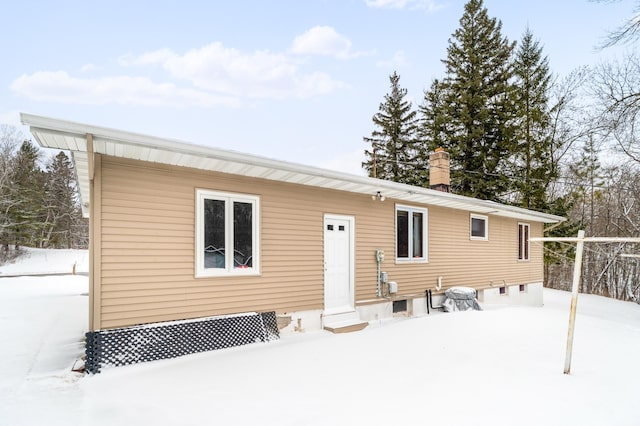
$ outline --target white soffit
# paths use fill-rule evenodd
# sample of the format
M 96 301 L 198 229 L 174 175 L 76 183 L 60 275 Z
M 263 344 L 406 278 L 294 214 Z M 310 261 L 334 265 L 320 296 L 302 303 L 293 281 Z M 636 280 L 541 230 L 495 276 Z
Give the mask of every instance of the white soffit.
M 425 188 L 302 165 L 226 150 L 195 145 L 183 142 L 38 116 L 21 113 L 22 124 L 30 126 L 31 133 L 41 146 L 71 151 L 76 167 L 84 215 L 88 215 L 89 189 L 89 175 L 87 145 L 87 134 L 93 135 L 93 148 L 95 153 L 131 159 L 226 173 L 369 195 L 375 195 L 379 190 L 384 197 L 401 201 L 432 205 L 535 222 L 556 223 L 565 220 L 561 217 L 501 204 L 437 191 Z

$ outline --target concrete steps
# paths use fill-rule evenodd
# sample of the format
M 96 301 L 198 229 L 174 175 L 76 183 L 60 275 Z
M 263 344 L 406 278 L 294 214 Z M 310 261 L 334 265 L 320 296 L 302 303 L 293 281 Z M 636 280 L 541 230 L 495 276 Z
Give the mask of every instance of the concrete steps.
M 368 326 L 368 322 L 360 320 L 360 319 L 356 311 L 349 311 L 336 314 L 326 315 L 323 316 L 323 327 L 324 329 L 333 333 L 344 333 L 360 331 Z

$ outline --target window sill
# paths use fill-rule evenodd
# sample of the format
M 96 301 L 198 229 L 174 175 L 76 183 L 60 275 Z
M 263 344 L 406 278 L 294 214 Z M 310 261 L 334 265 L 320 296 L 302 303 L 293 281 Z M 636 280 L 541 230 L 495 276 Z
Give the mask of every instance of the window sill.
M 426 264 L 428 263 L 428 259 L 424 258 L 414 259 L 400 259 L 396 258 L 395 263 L 396 264 L 398 265 L 403 264 Z
M 223 271 L 217 271 L 213 272 L 209 271 L 198 271 L 194 274 L 196 279 L 207 278 L 236 277 L 251 276 L 260 276 L 261 272 L 256 270 L 242 271 L 234 270 L 233 272 Z

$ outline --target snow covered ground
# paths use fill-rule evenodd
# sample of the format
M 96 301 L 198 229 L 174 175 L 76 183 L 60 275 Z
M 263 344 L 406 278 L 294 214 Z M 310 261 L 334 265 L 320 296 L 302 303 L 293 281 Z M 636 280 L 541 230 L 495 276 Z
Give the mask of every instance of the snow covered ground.
M 58 274 L 59 273 L 72 273 L 75 264 L 77 273 L 88 273 L 89 258 L 88 251 L 84 250 L 65 249 L 53 250 L 30 248 L 21 248 L 26 253 L 15 261 L 0 265 L 0 277 L 10 275 L 48 273 Z
M 0 278 L 0 424 L 13 425 L 255 425 L 390 425 L 435 423 L 457 425 L 640 425 L 638 402 L 640 395 L 640 306 L 589 295 L 580 295 L 571 376 L 563 373 L 570 294 L 546 289 L 544 308 L 485 306 L 486 311 L 445 314 L 389 322 L 355 333 L 338 335 L 322 332 L 299 334 L 279 341 L 193 355 L 177 359 L 106 369 L 98 375 L 85 376 L 69 371 L 82 350 L 81 340 L 87 321 L 87 278 L 83 276 Z M 22 265 L 23 270 L 43 272 L 37 265 Z

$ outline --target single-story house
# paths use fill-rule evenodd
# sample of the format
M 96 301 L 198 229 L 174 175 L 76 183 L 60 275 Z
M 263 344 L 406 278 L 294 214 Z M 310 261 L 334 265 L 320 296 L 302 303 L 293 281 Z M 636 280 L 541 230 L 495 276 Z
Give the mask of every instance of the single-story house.
M 234 315 L 249 312 L 275 312 L 282 333 L 346 326 L 402 315 L 417 315 L 427 312 L 427 290 L 438 296 L 450 286 L 475 287 L 480 301 L 542 304 L 543 248 L 529 242 L 529 237 L 542 237 L 544 224 L 562 222 L 562 217 L 449 193 L 449 161 L 446 152 L 436 152 L 431 158 L 432 189 L 419 187 L 177 141 L 22 113 L 21 119 L 42 147 L 71 151 L 77 175 L 83 213 L 90 218 L 89 328 L 92 332 L 174 321 Z

